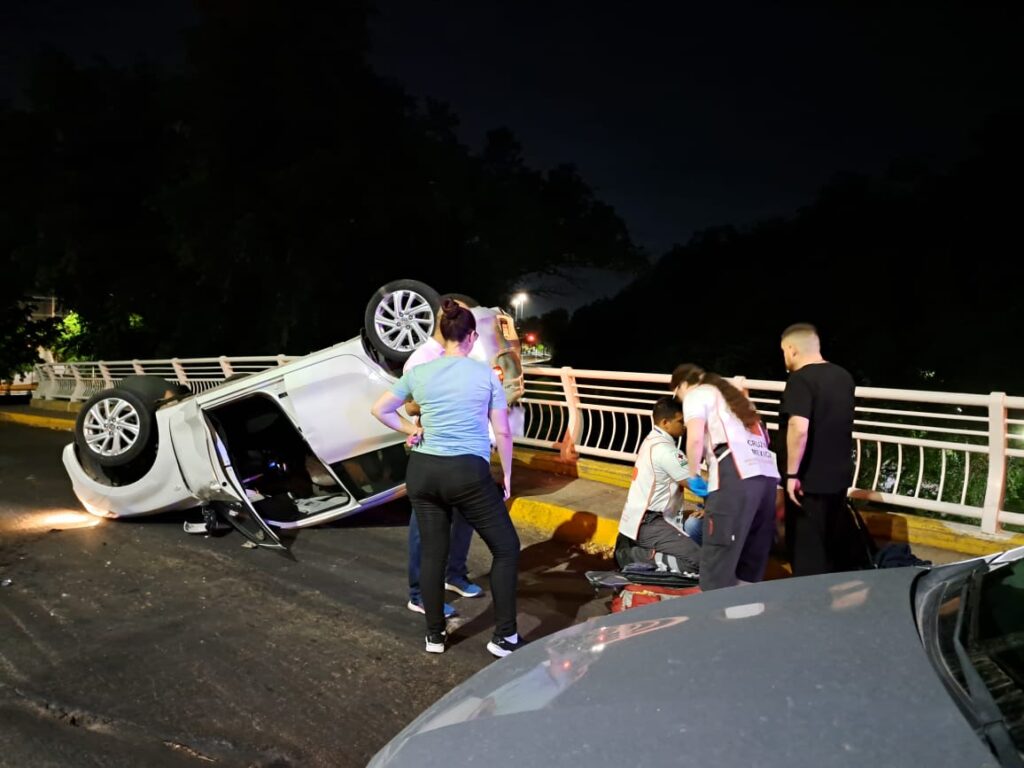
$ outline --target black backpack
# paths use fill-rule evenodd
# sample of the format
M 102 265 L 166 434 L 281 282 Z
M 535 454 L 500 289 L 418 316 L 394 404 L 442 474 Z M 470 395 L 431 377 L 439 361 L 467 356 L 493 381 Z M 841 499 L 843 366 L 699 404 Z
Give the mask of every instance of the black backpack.
M 852 548 L 858 551 L 851 555 L 854 560 L 863 569 L 870 569 L 915 566 L 931 566 L 932 562 L 928 560 L 923 560 L 915 556 L 908 543 L 892 543 L 880 548 L 872 537 L 864 520 L 859 511 L 847 501 L 847 505 L 860 543 Z
M 886 568 L 916 566 L 931 566 L 933 561 L 923 560 L 914 555 L 909 545 L 905 543 L 892 543 L 879 550 L 873 558 L 874 568 Z

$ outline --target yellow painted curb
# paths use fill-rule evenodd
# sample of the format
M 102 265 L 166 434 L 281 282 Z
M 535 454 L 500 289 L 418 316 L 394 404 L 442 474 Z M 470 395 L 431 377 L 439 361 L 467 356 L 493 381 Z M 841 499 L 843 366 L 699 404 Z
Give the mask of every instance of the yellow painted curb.
M 551 538 L 562 542 L 581 545 L 591 551 L 601 551 L 609 553 L 613 550 L 618 531 L 618 520 L 601 517 L 590 512 L 574 510 L 545 502 L 541 502 L 526 498 L 514 498 L 510 508 L 510 515 L 514 523 L 533 528 L 548 534 Z
M 937 548 L 973 556 L 981 556 L 993 554 L 1024 545 L 1024 535 L 1009 533 L 986 535 L 967 525 L 949 522 L 902 513 L 861 511 L 871 535 L 879 539 Z
M 32 399 L 32 407 L 39 409 L 67 413 L 72 414 L 72 419 L 80 410 L 85 401 L 46 400 L 44 399 Z
M 5 411 L 0 411 L 0 422 L 5 421 L 29 426 L 47 428 L 58 430 L 69 431 L 73 430 L 75 421 L 65 418 L 51 417 Z

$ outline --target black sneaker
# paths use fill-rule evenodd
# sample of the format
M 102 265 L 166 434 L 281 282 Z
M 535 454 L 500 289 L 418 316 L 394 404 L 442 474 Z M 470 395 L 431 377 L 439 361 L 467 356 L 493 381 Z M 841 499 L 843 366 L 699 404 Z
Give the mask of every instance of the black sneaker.
M 525 643 L 521 637 L 515 642 L 510 641 L 495 634 L 487 645 L 487 650 L 493 655 L 500 658 L 510 655 L 514 651 L 522 647 Z
M 426 636 L 425 641 L 425 651 L 431 653 L 444 653 L 446 649 L 447 633 L 442 631 L 441 633 L 431 633 Z

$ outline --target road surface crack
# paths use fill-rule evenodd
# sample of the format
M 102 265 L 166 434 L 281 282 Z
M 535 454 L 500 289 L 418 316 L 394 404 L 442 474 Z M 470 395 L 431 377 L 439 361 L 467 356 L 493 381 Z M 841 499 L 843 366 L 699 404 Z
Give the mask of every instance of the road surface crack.
M 162 743 L 173 750 L 180 751 L 199 760 L 206 762 L 214 763 L 217 761 L 213 758 L 209 757 L 186 745 L 170 741 L 164 740 Z

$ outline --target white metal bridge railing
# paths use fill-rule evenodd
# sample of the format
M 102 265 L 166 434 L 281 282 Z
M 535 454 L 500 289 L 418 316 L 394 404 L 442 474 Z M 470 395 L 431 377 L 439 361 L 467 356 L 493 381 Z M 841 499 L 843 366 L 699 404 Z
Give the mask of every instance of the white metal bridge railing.
M 851 496 L 900 507 L 952 515 L 979 525 L 983 532 L 994 533 L 1007 524 L 1024 526 L 1024 397 L 1009 397 L 1002 393 L 970 394 L 859 387 L 857 393 L 855 428 L 855 474 Z M 668 392 L 669 375 L 660 374 L 526 367 L 525 434 L 515 439 L 518 444 L 549 449 L 562 447 L 568 437 L 579 455 L 630 462 L 649 429 L 652 402 Z M 194 392 L 206 391 L 233 374 L 260 371 L 296 359 L 281 355 L 273 357 L 211 358 L 185 360 L 94 362 L 41 365 L 36 368 L 39 381 L 36 398 L 82 400 L 132 374 L 153 374 L 186 385 Z M 784 382 L 733 378 L 734 382 L 746 389 L 772 431 L 778 431 L 778 407 Z
M 154 375 L 185 385 L 195 394 L 211 389 L 233 375 L 253 373 L 286 363 L 297 358 L 293 356 L 272 356 L 228 357 L 158 360 L 98 361 L 44 364 L 34 366 L 38 385 L 33 395 L 34 399 L 84 401 L 100 390 L 113 387 L 124 378 L 134 375 Z
M 858 387 L 855 420 L 855 476 L 850 496 L 897 506 L 952 515 L 978 524 L 983 532 L 994 533 L 1006 524 L 1024 525 L 1024 498 L 1020 497 L 1024 471 L 1024 398 L 995 393 L 984 395 Z M 525 435 L 516 442 L 543 448 L 560 447 L 567 435 L 578 454 L 631 462 L 649 428 L 652 402 L 669 391 L 669 375 L 551 368 L 527 368 L 525 403 L 527 410 Z M 778 431 L 779 404 L 784 382 L 732 378 L 747 391 L 772 431 Z

